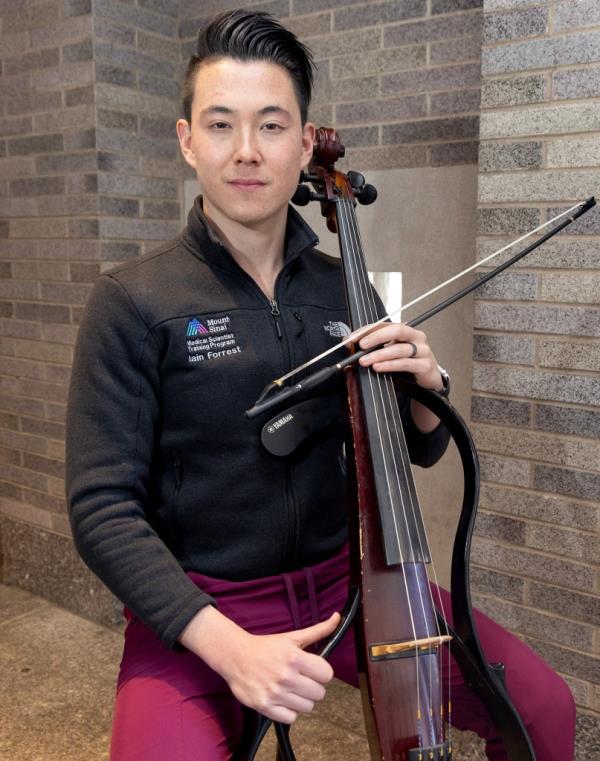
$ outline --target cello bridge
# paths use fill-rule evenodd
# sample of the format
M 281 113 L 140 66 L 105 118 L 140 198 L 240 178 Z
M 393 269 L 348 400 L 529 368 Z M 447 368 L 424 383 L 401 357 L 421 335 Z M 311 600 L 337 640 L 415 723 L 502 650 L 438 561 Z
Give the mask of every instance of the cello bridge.
M 422 655 L 435 654 L 440 646 L 450 641 L 452 637 L 448 635 L 442 635 L 440 636 L 428 637 L 402 642 L 391 642 L 374 644 L 369 646 L 369 656 L 370 660 L 384 660 L 405 657 L 412 657 L 416 655 Z
M 452 757 L 452 751 L 449 742 L 445 742 L 445 743 L 426 748 L 417 748 L 409 750 L 408 755 L 408 761 L 451 761 Z

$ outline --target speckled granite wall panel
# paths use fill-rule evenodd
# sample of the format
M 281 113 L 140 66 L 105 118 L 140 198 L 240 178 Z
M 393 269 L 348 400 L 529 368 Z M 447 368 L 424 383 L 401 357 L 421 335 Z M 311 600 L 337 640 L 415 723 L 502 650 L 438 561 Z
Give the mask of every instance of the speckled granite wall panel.
M 122 621 L 122 606 L 87 568 L 78 556 L 71 539 L 22 521 L 3 516 L 1 521 L 2 551 L 5 567 L 4 583 L 17 586 L 43 596 L 67 609 L 109 626 Z
M 600 216 L 595 210 L 520 263 L 505 283 L 480 291 L 476 300 L 472 413 L 484 463 L 480 526 L 474 548 L 474 585 L 479 603 L 525 638 L 566 677 L 580 706 L 576 758 L 589 758 L 600 712 L 599 695 L 593 684 L 600 660 L 597 642 L 599 576 L 597 558 L 600 524 L 600 255 Z M 479 256 L 483 258 L 529 227 L 533 227 L 595 192 L 600 178 L 600 112 L 597 104 L 600 51 L 600 16 L 595 2 L 484 0 L 479 171 Z M 523 608 L 516 607 L 512 586 L 491 583 L 499 571 L 523 582 Z M 501 515 L 519 519 L 519 526 L 496 520 Z

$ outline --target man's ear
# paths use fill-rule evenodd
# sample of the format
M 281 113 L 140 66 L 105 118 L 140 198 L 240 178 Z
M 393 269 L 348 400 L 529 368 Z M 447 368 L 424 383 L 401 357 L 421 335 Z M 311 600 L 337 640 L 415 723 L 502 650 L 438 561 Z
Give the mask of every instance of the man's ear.
M 195 169 L 196 167 L 196 158 L 191 146 L 191 129 L 189 123 L 184 119 L 179 119 L 176 124 L 176 130 L 179 141 L 180 149 L 185 161 Z
M 307 121 L 303 127 L 302 144 L 301 169 L 305 169 L 311 160 L 313 155 L 313 149 L 316 130 L 314 123 Z

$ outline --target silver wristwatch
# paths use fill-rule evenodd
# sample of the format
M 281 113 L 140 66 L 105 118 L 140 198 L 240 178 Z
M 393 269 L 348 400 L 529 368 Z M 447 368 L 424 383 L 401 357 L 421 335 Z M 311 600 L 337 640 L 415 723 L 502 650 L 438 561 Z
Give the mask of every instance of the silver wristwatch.
M 442 367 L 438 363 L 438 370 L 441 376 L 443 385 L 442 389 L 436 392 L 441 396 L 445 398 L 449 397 L 450 389 L 450 378 L 448 372 Z

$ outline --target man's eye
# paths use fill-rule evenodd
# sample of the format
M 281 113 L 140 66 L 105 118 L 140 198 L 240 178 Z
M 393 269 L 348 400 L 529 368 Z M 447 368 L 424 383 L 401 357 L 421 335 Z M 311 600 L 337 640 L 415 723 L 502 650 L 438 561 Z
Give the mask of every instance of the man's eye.
M 224 122 L 216 122 L 210 125 L 211 129 L 220 130 L 226 129 L 229 127 L 228 123 Z
M 280 131 L 284 129 L 282 125 L 275 123 L 267 123 L 262 127 L 267 131 Z

